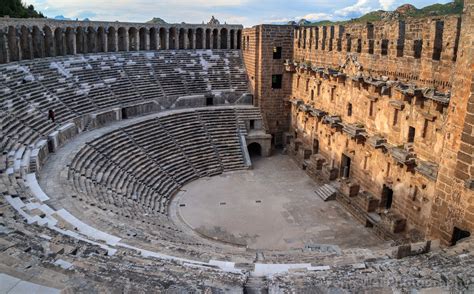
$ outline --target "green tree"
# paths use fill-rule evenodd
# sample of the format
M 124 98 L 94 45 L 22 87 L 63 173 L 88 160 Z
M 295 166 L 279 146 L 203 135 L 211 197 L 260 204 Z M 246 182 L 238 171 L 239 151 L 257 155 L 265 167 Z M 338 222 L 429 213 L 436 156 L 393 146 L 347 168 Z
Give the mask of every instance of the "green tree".
M 7 16 L 14 18 L 42 18 L 44 17 L 42 13 L 36 11 L 33 5 L 29 5 L 27 8 L 20 0 L 0 0 L 0 17 Z

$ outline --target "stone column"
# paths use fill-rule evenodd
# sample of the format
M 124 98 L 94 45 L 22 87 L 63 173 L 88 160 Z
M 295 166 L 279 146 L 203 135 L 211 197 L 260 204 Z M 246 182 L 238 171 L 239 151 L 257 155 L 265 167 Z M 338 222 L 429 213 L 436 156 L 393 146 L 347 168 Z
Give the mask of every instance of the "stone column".
M 191 39 L 192 43 L 191 45 L 191 49 L 196 49 L 196 37 L 197 29 L 194 29 L 192 35 Z
M 154 30 L 155 33 L 154 34 L 155 44 L 153 48 L 152 47 L 150 43 L 150 46 L 149 50 L 156 50 L 160 48 L 160 43 L 159 32 L 159 28 L 158 30 Z M 150 41 L 151 39 L 151 35 L 152 37 L 151 33 L 151 29 L 150 32 Z
M 164 49 L 167 50 L 169 49 L 169 29 L 166 29 L 165 32 L 165 45 Z
M 0 63 L 7 63 L 8 61 L 8 53 L 7 39 L 3 30 L 0 30 Z
M 221 30 L 218 30 L 217 35 L 217 49 L 221 49 Z
M 234 49 L 237 49 L 238 45 L 238 30 L 235 30 L 234 33 Z
M 227 41 L 226 39 L 227 43 L 227 49 L 230 49 L 231 42 L 230 38 L 231 40 L 231 37 L 230 30 L 227 30 Z

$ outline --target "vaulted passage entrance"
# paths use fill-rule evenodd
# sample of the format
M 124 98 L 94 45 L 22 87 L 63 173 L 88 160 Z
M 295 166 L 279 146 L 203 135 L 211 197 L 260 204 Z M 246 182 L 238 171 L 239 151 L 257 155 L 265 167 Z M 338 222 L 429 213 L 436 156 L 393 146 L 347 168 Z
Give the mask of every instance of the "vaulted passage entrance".
M 262 155 L 262 149 L 260 144 L 256 143 L 252 143 L 247 146 L 247 147 L 250 158 L 260 156 Z

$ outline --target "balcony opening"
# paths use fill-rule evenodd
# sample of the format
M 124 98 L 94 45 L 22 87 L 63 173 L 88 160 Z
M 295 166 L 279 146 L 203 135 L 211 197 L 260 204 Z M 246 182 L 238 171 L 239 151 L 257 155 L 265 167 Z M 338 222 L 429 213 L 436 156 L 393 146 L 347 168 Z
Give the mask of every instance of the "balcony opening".
M 273 59 L 281 59 L 282 53 L 282 47 L 273 47 Z

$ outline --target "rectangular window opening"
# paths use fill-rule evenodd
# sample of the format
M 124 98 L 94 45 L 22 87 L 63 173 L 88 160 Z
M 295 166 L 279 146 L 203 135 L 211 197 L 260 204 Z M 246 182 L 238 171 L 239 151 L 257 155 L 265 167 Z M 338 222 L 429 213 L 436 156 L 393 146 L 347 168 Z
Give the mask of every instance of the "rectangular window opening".
M 275 74 L 277 75 L 272 75 L 272 89 L 281 89 L 282 87 L 282 75 L 280 74 Z
M 388 52 L 389 40 L 385 39 L 383 41 L 382 39 L 381 46 L 381 55 L 388 55 Z
M 410 126 L 408 132 L 408 143 L 413 143 L 415 138 L 415 128 Z
M 281 59 L 282 55 L 282 47 L 274 47 L 273 50 L 273 59 Z

